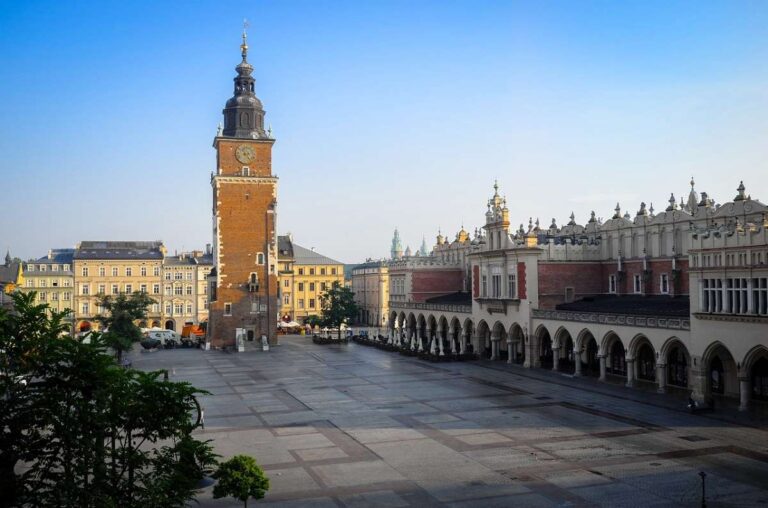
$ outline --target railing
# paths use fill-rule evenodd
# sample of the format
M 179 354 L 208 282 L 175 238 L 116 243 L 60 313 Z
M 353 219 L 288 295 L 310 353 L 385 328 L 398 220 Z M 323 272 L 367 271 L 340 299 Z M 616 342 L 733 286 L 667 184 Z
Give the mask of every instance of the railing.
M 682 330 L 690 330 L 690 318 L 665 317 L 661 316 L 647 316 L 624 314 L 615 314 L 607 313 L 554 310 L 532 309 L 532 318 L 546 319 L 610 325 L 644 327 L 649 328 L 658 328 Z
M 390 301 L 390 309 L 413 310 L 421 310 L 441 312 L 450 312 L 471 314 L 472 310 L 472 305 L 450 304 L 438 304 L 428 303 L 406 302 L 396 302 Z

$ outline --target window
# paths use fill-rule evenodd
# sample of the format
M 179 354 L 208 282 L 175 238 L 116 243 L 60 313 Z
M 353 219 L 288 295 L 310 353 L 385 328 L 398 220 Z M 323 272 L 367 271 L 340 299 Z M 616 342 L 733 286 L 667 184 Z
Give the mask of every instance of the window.
M 39 269 L 41 272 L 45 272 L 47 268 L 47 266 L 42 264 L 40 266 L 39 264 Z
M 160 309 L 160 305 L 158 303 L 154 303 L 151 307 L 151 312 L 154 313 L 158 313 Z
M 289 305 L 290 303 L 290 295 L 287 294 L 283 296 L 283 304 L 285 305 Z
M 172 286 L 168 285 L 166 285 L 165 288 L 165 296 L 171 296 L 172 294 Z
M 491 289 L 493 298 L 501 298 L 501 268 L 497 266 L 492 267 L 491 282 Z
M 207 297 L 203 297 L 201 300 L 203 309 L 208 307 L 208 301 Z
M 304 269 L 303 268 L 299 268 L 298 270 L 298 274 L 301 275 L 305 274 L 304 273 Z
M 52 265 L 51 266 L 51 270 L 55 272 L 59 271 L 59 265 L 55 264 L 54 264 Z
M 132 276 L 132 267 L 126 267 L 125 270 L 125 275 L 128 277 Z
M 298 303 L 297 307 L 300 309 L 304 309 L 304 300 L 299 298 L 297 303 Z
M 508 297 L 512 299 L 517 298 L 516 275 L 509 273 L 508 276 L 508 287 L 507 285 L 508 293 Z
M 125 293 L 127 294 L 131 294 L 133 291 L 132 284 L 126 284 L 125 287 Z
M 158 266 L 154 266 L 153 269 L 153 276 L 158 277 L 160 276 L 160 267 Z
M 38 292 L 39 301 L 42 302 L 46 302 L 47 300 L 47 293 L 45 292 L 40 292 L 39 294 Z
M 287 279 L 285 279 L 283 283 L 283 285 L 285 288 L 289 288 L 290 286 L 290 281 Z
M 82 284 L 81 287 L 81 294 L 84 295 L 89 295 L 90 293 L 90 291 L 89 284 Z
M 309 283 L 309 290 L 310 292 L 314 292 L 315 290 L 315 284 L 316 283 L 313 282 Z
M 82 267 L 81 273 L 83 277 L 87 277 L 89 274 L 89 270 L 87 266 L 83 266 L 85 267 Z
M 753 312 L 760 315 L 768 315 L 768 278 L 756 278 L 752 280 L 752 286 L 753 296 L 752 298 Z
M 106 294 L 106 284 L 99 284 L 98 287 L 98 294 Z
M 52 292 L 51 295 L 51 300 L 54 301 L 58 301 L 59 299 L 59 294 L 56 292 Z
M 193 306 L 191 303 L 187 303 L 186 308 L 186 312 L 189 316 L 190 315 L 193 313 Z
M 668 274 L 664 273 L 660 275 L 660 292 L 663 294 L 669 294 L 669 281 Z
M 326 291 L 326 287 L 327 287 L 325 282 L 321 282 L 320 285 L 320 290 L 322 291 Z
M 183 274 L 182 272 L 177 270 L 177 271 L 174 272 L 174 280 L 183 280 Z
M 46 279 L 40 279 L 39 282 L 39 287 L 43 288 L 46 287 L 47 287 L 47 283 Z
M 187 285 L 185 288 L 185 294 L 188 295 L 192 295 L 193 293 L 193 289 L 192 285 Z
M 174 314 L 177 315 L 182 315 L 183 313 L 183 304 L 181 303 L 175 303 L 174 306 Z
M 565 290 L 565 303 L 570 303 L 574 301 L 575 292 L 575 288 L 573 287 L 566 287 Z
M 153 294 L 158 295 L 160 294 L 160 284 L 153 284 Z
M 641 293 L 642 291 L 642 284 L 641 275 L 639 274 L 634 274 L 633 277 L 633 289 L 634 293 Z
M 230 303 L 225 303 L 224 306 L 224 315 L 227 316 L 231 316 L 232 314 L 232 304 Z
M 111 292 L 114 296 L 115 295 L 119 294 L 119 288 L 118 284 L 112 284 L 111 288 Z
M 310 268 L 309 271 L 309 275 L 315 275 L 315 270 L 314 268 Z
M 147 268 L 146 266 L 142 266 L 141 268 L 140 266 L 140 276 L 145 277 L 147 276 Z
M 309 307 L 310 309 L 314 309 L 315 307 L 315 299 L 309 299 Z
M 189 280 L 193 280 L 193 272 L 190 270 L 186 272 L 186 279 Z
M 487 297 L 488 292 L 487 275 L 483 274 L 481 277 L 481 296 L 483 297 Z
M 66 264 L 64 265 L 62 265 L 62 270 L 65 271 L 69 271 L 70 269 L 70 265 Z
M 70 279 L 64 279 L 62 285 L 64 287 L 69 287 L 71 286 L 71 282 Z
M 747 298 L 748 292 L 747 283 L 747 279 L 741 278 L 733 278 L 731 279 L 727 279 L 727 292 L 726 311 L 730 310 L 731 313 L 736 314 L 748 314 L 748 303 Z
M 113 277 L 117 277 L 118 275 L 118 269 L 117 267 L 113 267 L 111 271 Z
M 722 288 L 722 280 L 718 279 L 703 279 L 701 282 L 701 293 L 702 297 L 700 305 L 702 312 L 707 312 L 711 313 L 716 312 L 722 312 L 723 307 Z
M 170 271 L 166 271 L 165 273 L 165 277 L 164 277 L 166 281 L 168 281 L 172 280 L 171 273 Z
M 86 314 L 85 315 L 89 314 L 89 303 L 87 302 L 83 302 L 81 308 L 82 314 Z
M 105 277 L 106 275 L 106 268 L 104 267 L 99 267 L 99 276 L 101 277 Z
M 27 279 L 26 282 L 26 287 L 30 288 L 34 287 L 34 280 L 32 279 Z
M 326 275 L 326 267 L 325 269 L 324 267 L 320 269 L 320 275 Z
M 616 280 L 616 276 L 617 275 L 613 274 L 609 276 L 609 285 L 608 292 L 614 295 L 617 291 Z
M 66 291 L 62 293 L 62 297 L 64 301 L 70 301 L 71 299 L 71 293 L 68 291 Z
M 250 174 L 250 168 L 246 166 L 244 166 L 241 168 L 241 172 L 242 176 L 249 176 Z
M 262 252 L 258 252 L 260 253 L 257 253 L 256 262 L 259 265 L 263 265 L 265 262 L 265 258 L 263 253 Z
M 298 283 L 298 291 L 304 291 L 304 283 Z
M 177 295 L 183 295 L 183 287 L 180 285 L 176 285 L 174 288 L 174 294 Z
M 172 315 L 172 306 L 170 302 L 167 302 L 165 305 L 165 314 L 168 315 Z
M 337 273 L 337 268 L 331 268 L 331 273 L 332 275 L 336 275 Z
M 140 292 L 143 293 L 147 293 L 147 284 L 141 284 L 140 287 Z

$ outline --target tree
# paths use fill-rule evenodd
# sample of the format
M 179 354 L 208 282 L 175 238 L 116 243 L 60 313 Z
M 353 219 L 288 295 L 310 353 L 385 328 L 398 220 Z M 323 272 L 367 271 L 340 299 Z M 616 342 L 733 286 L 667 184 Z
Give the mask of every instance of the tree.
M 338 281 L 334 281 L 331 287 L 325 292 L 320 297 L 322 308 L 322 317 L 324 325 L 334 328 L 338 328 L 338 337 L 341 338 L 341 325 L 346 322 L 355 318 L 359 311 L 358 307 L 354 300 L 354 293 L 347 287 L 341 285 Z
M 0 310 L 0 490 L 0 506 L 120 507 L 135 508 L 150 506 L 181 507 L 195 495 L 197 482 L 212 468 L 216 461 L 209 442 L 196 440 L 191 434 L 199 422 L 199 407 L 196 397 L 203 393 L 189 384 L 163 381 L 161 371 L 145 372 L 118 367 L 103 336 L 93 333 L 87 343 L 63 335 L 66 314 L 53 311 L 47 316 L 48 306 L 34 304 L 35 294 L 13 294 L 15 311 Z
M 221 464 L 213 476 L 219 482 L 214 486 L 213 495 L 215 499 L 230 496 L 244 502 L 246 508 L 249 498 L 262 499 L 269 488 L 269 479 L 253 458 L 245 455 L 237 455 Z
M 106 344 L 116 352 L 118 363 L 122 363 L 122 355 L 124 351 L 129 351 L 134 343 L 141 340 L 141 330 L 134 322 L 146 318 L 147 308 L 157 302 L 141 291 L 129 295 L 121 294 L 114 297 L 110 295 L 100 295 L 99 304 L 106 312 L 95 317 L 100 322 L 104 328 L 108 330 L 103 337 Z

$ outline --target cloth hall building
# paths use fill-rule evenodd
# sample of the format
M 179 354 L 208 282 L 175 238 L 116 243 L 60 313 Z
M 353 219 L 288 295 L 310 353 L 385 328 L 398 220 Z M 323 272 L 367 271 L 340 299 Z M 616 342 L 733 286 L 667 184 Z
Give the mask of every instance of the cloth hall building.
M 631 214 L 617 206 L 611 219 L 601 222 L 593 211 L 585 224 L 578 223 L 574 214 L 562 227 L 554 220 L 547 227 L 529 218 L 527 227 L 512 228 L 505 199 L 500 196 L 497 185 L 486 205 L 484 225 L 471 236 L 463 227 L 452 242 L 440 234 L 430 255 L 397 257 L 389 262 L 390 296 L 388 322 L 390 340 L 399 346 L 445 356 L 472 353 L 491 359 L 622 383 L 632 387 L 643 385 L 664 392 L 689 393 L 702 404 L 733 400 L 743 410 L 768 400 L 768 207 L 747 194 L 742 182 L 732 200 L 718 205 L 705 193 L 697 194 L 693 180 L 686 200 L 670 196 L 667 208 L 657 213 L 643 203 Z M 425 279 L 442 294 L 424 294 Z

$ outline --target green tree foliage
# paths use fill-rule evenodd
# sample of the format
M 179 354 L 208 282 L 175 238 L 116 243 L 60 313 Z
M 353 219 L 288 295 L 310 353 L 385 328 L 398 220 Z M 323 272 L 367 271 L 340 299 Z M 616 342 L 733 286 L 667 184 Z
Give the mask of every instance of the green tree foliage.
M 0 493 L 0 506 L 115 507 L 180 507 L 195 496 L 197 482 L 216 464 L 210 443 L 196 440 L 191 434 L 198 422 L 199 409 L 196 396 L 202 393 L 189 384 L 163 381 L 161 372 L 144 372 L 118 367 L 102 335 L 92 334 L 88 344 L 61 334 L 67 327 L 64 321 L 66 313 L 48 312 L 47 305 L 34 305 L 35 295 L 17 292 L 14 297 L 15 311 L 0 310 Z
M 251 456 L 237 455 L 220 465 L 218 469 L 213 475 L 217 480 L 213 493 L 215 499 L 226 497 L 233 497 L 243 502 L 246 508 L 249 498 L 262 499 L 269 488 L 269 479 Z
M 103 337 L 106 344 L 116 352 L 119 364 L 122 360 L 123 351 L 129 351 L 134 343 L 141 340 L 141 330 L 134 322 L 146 318 L 147 308 L 157 302 L 144 293 L 136 292 L 130 295 L 121 294 L 114 297 L 110 295 L 101 295 L 98 302 L 106 312 L 95 318 L 108 330 Z
M 354 292 L 349 288 L 341 285 L 338 281 L 334 281 L 331 287 L 320 296 L 322 308 L 322 315 L 323 325 L 338 329 L 338 336 L 341 337 L 341 324 L 349 321 L 355 318 L 359 311 L 358 307 L 354 300 Z

